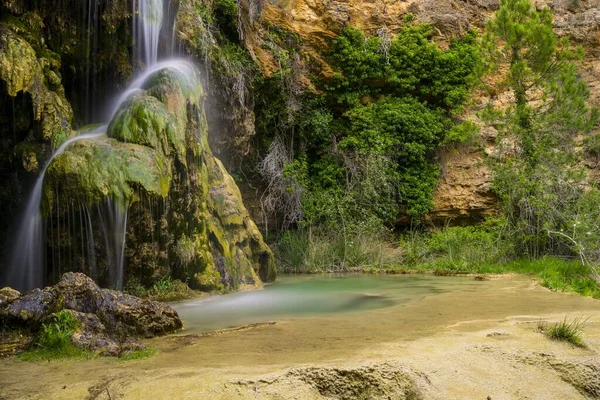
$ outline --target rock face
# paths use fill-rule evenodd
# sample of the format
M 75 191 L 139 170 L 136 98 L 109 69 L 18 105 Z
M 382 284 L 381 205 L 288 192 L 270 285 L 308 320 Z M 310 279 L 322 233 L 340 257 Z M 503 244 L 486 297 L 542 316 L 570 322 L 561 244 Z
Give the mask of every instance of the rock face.
M 0 289 L 0 306 L 1 306 L 6 303 L 11 301 L 14 300 L 20 296 L 20 292 L 9 287 L 5 287 Z
M 2 22 L 0 26 L 0 81 L 5 82 L 8 95 L 14 97 L 20 92 L 29 94 L 33 103 L 34 119 L 41 122 L 41 140 L 50 141 L 54 147 L 66 139 L 71 131 L 71 121 L 73 117 L 73 112 L 69 103 L 66 99 L 59 71 L 61 64 L 59 55 L 50 51 L 39 37 L 35 37 L 36 31 L 27 31 L 17 24 Z M 35 157 L 34 152 L 25 152 L 23 156 Z M 34 47 L 38 48 L 39 53 L 43 53 L 44 57 L 39 57 Z
M 485 161 L 486 154 L 479 148 L 461 146 L 457 148 L 451 149 L 440 154 L 439 161 L 441 168 L 441 174 L 439 184 L 434 194 L 434 210 L 429 213 L 428 217 L 434 225 L 441 226 L 449 222 L 453 224 L 465 224 L 472 223 L 491 215 L 497 210 L 497 199 L 491 188 L 492 173 Z
M 268 77 L 279 69 L 281 49 L 268 40 L 273 29 L 289 33 L 288 37 L 295 38 L 297 53 L 295 70 L 300 71 L 299 84 L 311 90 L 314 86 L 310 80 L 311 76 L 329 78 L 333 72 L 326 60 L 330 39 L 347 26 L 359 27 L 369 35 L 378 35 L 383 38 L 393 36 L 399 29 L 406 14 L 411 12 L 418 21 L 432 24 L 435 29 L 434 41 L 445 47 L 452 37 L 463 34 L 470 29 L 482 30 L 491 14 L 499 7 L 499 0 L 411 0 L 395 2 L 377 0 L 369 2 L 357 0 L 298 0 L 293 2 L 273 1 L 264 3 L 261 19 L 247 18 L 244 25 L 244 40 L 251 54 Z M 439 155 L 442 177 L 434 199 L 435 207 L 429 217 L 434 224 L 472 222 L 495 212 L 498 204 L 490 188 L 491 173 L 485 163 L 486 156 L 494 150 L 489 143 L 485 143 L 487 127 L 483 127 L 482 134 L 483 144 L 458 151 L 451 149 Z M 534 0 L 537 7 L 551 7 L 555 20 L 555 30 L 559 36 L 569 36 L 572 41 L 583 46 L 586 51 L 586 59 L 580 69 L 581 76 L 589 83 L 592 90 L 591 102 L 595 105 L 600 104 L 600 91 L 597 90 L 600 65 L 598 58 L 600 36 L 597 29 L 600 18 L 600 4 L 599 0 L 585 1 L 557 0 L 553 2 Z M 241 3 L 250 15 L 258 2 L 254 0 L 246 0 Z M 499 88 L 498 99 L 493 100 L 502 102 L 502 88 Z M 474 109 L 486 99 L 476 99 Z
M 126 350 L 136 349 L 142 347 L 134 341 L 140 338 L 148 338 L 173 332 L 182 328 L 182 323 L 176 311 L 169 306 L 159 302 L 145 300 L 113 290 L 100 288 L 88 277 L 82 273 L 65 273 L 57 285 L 43 289 L 35 289 L 5 303 L 0 305 L 0 322 L 2 326 L 34 332 L 40 329 L 41 325 L 50 319 L 53 313 L 66 309 L 79 323 L 79 327 L 71 338 L 74 344 L 82 348 L 99 352 L 106 355 L 117 355 Z

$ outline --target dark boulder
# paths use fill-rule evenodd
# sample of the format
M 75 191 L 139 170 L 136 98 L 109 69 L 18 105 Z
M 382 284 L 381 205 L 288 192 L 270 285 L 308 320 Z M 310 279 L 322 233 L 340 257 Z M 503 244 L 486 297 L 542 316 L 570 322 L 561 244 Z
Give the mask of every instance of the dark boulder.
M 58 311 L 62 308 L 61 299 L 56 293 L 47 289 L 34 289 L 12 300 L 0 305 L 0 319 L 5 325 L 10 326 L 17 325 L 32 328 L 38 328 L 47 318 L 51 314 Z

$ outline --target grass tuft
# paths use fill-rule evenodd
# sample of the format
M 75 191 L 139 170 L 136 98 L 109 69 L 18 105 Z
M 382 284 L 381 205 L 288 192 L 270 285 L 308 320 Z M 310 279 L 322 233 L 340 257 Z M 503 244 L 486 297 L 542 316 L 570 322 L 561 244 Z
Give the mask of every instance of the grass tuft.
M 126 361 L 132 360 L 136 360 L 148 358 L 154 355 L 158 352 L 155 348 L 148 347 L 144 349 L 127 352 L 119 356 L 119 360 Z
M 570 320 L 566 316 L 564 320 L 558 323 L 549 325 L 547 322 L 540 321 L 538 324 L 538 330 L 544 334 L 548 338 L 559 341 L 564 341 L 578 347 L 586 347 L 581 337 L 587 320 L 580 317 L 576 317 Z
M 174 279 L 169 276 L 165 276 L 155 281 L 151 288 L 146 288 L 138 282 L 130 282 L 125 291 L 130 294 L 139 297 L 162 302 L 170 302 L 190 299 L 198 297 L 200 293 L 192 289 L 184 282 L 178 279 Z
M 95 356 L 93 352 L 79 348 L 72 343 L 71 336 L 79 326 L 79 321 L 73 317 L 69 311 L 62 310 L 52 315 L 52 321 L 42 325 L 42 329 L 38 338 L 30 349 L 19 356 L 21 360 L 29 361 L 58 359 L 69 358 L 91 358 Z

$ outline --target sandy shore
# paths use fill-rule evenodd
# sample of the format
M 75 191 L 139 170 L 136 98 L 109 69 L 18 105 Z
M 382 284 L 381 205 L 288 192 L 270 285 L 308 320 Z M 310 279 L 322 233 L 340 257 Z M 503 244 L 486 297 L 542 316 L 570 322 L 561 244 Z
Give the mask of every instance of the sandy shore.
M 442 399 L 575 399 L 600 398 L 600 301 L 567 294 L 549 292 L 529 279 L 505 278 L 481 283 L 481 289 L 475 292 L 446 293 L 400 306 L 358 314 L 351 313 L 332 317 L 301 318 L 211 335 L 182 335 L 154 339 L 147 343 L 159 349 L 159 354 L 147 359 L 134 361 L 107 359 L 24 362 L 14 358 L 0 360 L 0 399 L 319 399 L 323 398 Z M 536 330 L 539 320 L 554 322 L 562 320 L 566 315 L 589 317 L 583 338 L 587 348 L 580 348 L 548 339 Z

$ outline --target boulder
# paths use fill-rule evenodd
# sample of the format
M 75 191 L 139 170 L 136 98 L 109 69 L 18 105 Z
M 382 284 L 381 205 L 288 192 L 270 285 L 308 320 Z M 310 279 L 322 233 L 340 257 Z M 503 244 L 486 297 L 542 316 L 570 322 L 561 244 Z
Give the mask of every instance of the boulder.
M 21 326 L 34 329 L 39 327 L 47 318 L 51 314 L 61 309 L 61 302 L 59 297 L 56 293 L 46 289 L 34 289 L 13 300 L 0 305 L 0 325 L 11 326 Z
M 99 288 L 95 282 L 84 274 L 70 272 L 64 274 L 58 284 L 52 288 L 64 300 L 64 308 L 82 313 L 95 315 L 106 329 L 114 338 L 143 337 L 147 338 L 172 332 L 182 328 L 182 323 L 176 311 L 168 305 L 155 301 L 141 299 L 137 297 L 113 290 Z
M 78 347 L 98 352 L 103 355 L 116 356 L 126 351 L 133 351 L 144 347 L 135 341 L 141 338 L 147 338 L 172 332 L 182 328 L 182 323 L 176 311 L 168 305 L 154 301 L 142 299 L 113 290 L 100 288 L 93 280 L 81 273 L 70 272 L 63 275 L 57 285 L 43 289 L 35 289 L 15 298 L 15 291 L 3 289 L 0 292 L 4 297 L 13 296 L 10 300 L 0 303 L 0 325 L 16 330 L 21 330 L 34 334 L 39 331 L 43 323 L 51 319 L 53 313 L 66 309 L 78 322 L 78 327 L 71 337 L 73 343 Z

